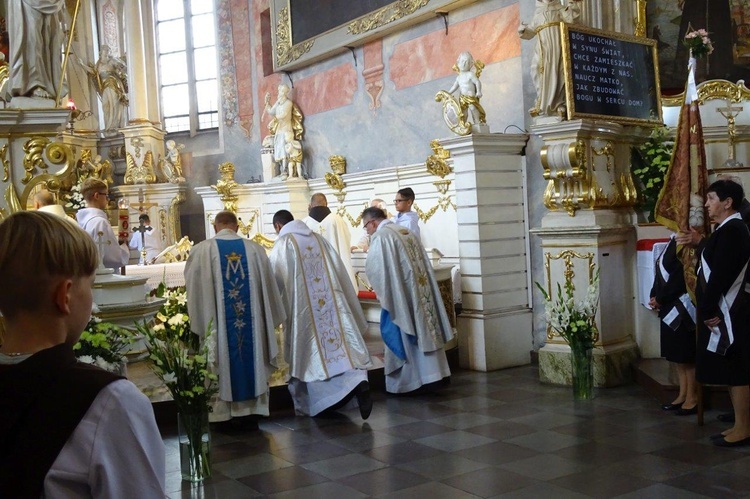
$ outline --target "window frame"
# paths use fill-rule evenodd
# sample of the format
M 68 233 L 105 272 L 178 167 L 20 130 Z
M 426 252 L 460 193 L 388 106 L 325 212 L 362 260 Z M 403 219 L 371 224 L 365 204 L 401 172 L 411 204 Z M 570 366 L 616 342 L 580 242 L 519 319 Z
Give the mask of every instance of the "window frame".
M 214 36 L 213 45 L 205 45 L 198 48 L 214 47 L 216 70 L 214 80 L 216 84 L 216 110 L 199 114 L 197 89 L 199 81 L 212 81 L 210 80 L 196 80 L 195 57 L 196 49 L 193 42 L 193 34 L 191 0 L 182 0 L 183 8 L 182 16 L 160 21 L 158 8 L 160 0 L 155 1 L 155 39 L 157 62 L 159 73 L 158 79 L 160 112 L 162 116 L 164 132 L 168 135 L 177 134 L 183 135 L 188 134 L 191 138 L 203 133 L 220 131 L 221 115 L 220 80 L 219 75 L 218 47 L 217 14 L 215 2 L 211 1 L 211 12 L 214 24 L 213 28 Z M 186 61 L 187 80 L 183 83 L 166 85 L 162 84 L 161 59 L 164 55 L 174 54 L 184 52 Z M 160 24 L 178 19 L 183 19 L 185 42 L 184 49 L 170 52 L 162 52 L 160 46 Z M 186 84 L 188 89 L 188 113 L 166 117 L 164 112 L 163 99 L 163 88 Z M 167 118 L 175 118 L 188 116 L 189 128 L 179 130 L 168 130 L 166 124 Z M 200 128 L 200 114 L 208 115 L 216 112 L 216 126 L 208 128 Z

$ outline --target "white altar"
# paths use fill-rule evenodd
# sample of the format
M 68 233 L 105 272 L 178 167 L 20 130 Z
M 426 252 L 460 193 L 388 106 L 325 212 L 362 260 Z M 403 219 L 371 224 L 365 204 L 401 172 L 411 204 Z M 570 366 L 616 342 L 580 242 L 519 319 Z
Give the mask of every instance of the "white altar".
M 161 282 L 164 282 L 167 288 L 172 288 L 185 286 L 184 270 L 186 261 L 172 263 L 147 265 L 129 265 L 125 267 L 125 275 L 133 277 L 148 277 L 145 285 L 146 291 L 150 292 L 158 287 Z

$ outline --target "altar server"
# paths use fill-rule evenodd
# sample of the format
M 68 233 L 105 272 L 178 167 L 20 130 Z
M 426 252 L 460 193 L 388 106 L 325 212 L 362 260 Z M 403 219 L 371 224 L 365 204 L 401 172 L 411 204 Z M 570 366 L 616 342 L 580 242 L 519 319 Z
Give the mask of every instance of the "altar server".
M 355 290 L 359 289 L 358 288 L 352 264 L 351 255 L 351 232 L 349 226 L 343 218 L 329 209 L 326 196 L 321 193 L 316 193 L 312 195 L 308 209 L 308 216 L 302 220 L 311 230 L 319 234 L 332 245 L 339 255 L 345 267 L 348 276 Z
M 138 251 L 140 259 L 142 249 L 146 248 L 146 258 L 144 263 L 151 262 L 159 255 L 163 248 L 159 235 L 155 231 L 150 225 L 150 218 L 146 213 L 139 215 L 139 226 L 133 229 L 133 233 L 130 240 L 129 248 Z
M 392 220 L 399 225 L 403 226 L 416 235 L 417 239 L 421 241 L 421 232 L 418 224 L 419 220 L 418 214 L 411 210 L 415 200 L 415 192 L 409 187 L 398 190 L 394 200 L 394 204 L 397 212 L 396 216 Z
M 96 245 L 82 230 L 49 213 L 21 210 L 0 224 L 0 310 L 5 322 L 4 342 L 0 348 L 0 496 L 7 498 L 82 498 L 86 497 L 117 498 L 165 498 L 165 460 L 164 447 L 150 402 L 132 382 L 94 366 L 77 362 L 72 347 L 78 340 L 91 315 L 94 273 L 98 263 Z
M 78 210 L 76 215 L 79 226 L 91 236 L 99 249 L 99 256 L 105 267 L 117 270 L 127 264 L 129 259 L 129 251 L 126 240 L 118 240 L 113 230 L 105 211 L 109 201 L 108 185 L 99 179 L 89 178 L 83 182 L 80 191 L 88 207 Z
M 287 319 L 284 323 L 285 352 L 290 371 L 289 387 L 297 414 L 314 416 L 324 411 L 341 408 L 356 396 L 362 418 L 367 420 L 372 408 L 367 379 L 367 368 L 371 366 L 371 360 L 363 337 L 367 324 L 355 291 L 348 279 L 347 270 L 332 245 L 302 222 L 294 219 L 290 212 L 282 210 L 274 214 L 273 225 L 279 236 L 274 245 L 270 258 L 286 310 Z
M 386 219 L 385 213 L 378 208 L 371 207 L 362 212 L 363 227 L 371 237 L 370 247 L 366 262 L 366 275 L 381 304 L 381 333 L 386 346 L 385 357 L 386 391 L 393 393 L 404 393 L 413 391 L 425 385 L 436 383 L 449 376 L 450 372 L 444 350 L 444 344 L 454 336 L 429 259 L 418 237 L 409 230 Z
M 214 221 L 215 237 L 197 244 L 192 250 L 186 264 L 185 275 L 189 313 L 192 331 L 203 339 L 210 324 L 218 333 L 210 337 L 209 352 L 215 352 L 212 368 L 219 376 L 219 392 L 209 419 L 216 422 L 242 417 L 238 426 L 247 430 L 257 426 L 256 417 L 269 415 L 268 378 L 274 367 L 278 349 L 274 330 L 284 319 L 285 315 L 267 255 L 261 245 L 237 235 L 238 221 L 234 213 L 224 210 L 216 215 Z

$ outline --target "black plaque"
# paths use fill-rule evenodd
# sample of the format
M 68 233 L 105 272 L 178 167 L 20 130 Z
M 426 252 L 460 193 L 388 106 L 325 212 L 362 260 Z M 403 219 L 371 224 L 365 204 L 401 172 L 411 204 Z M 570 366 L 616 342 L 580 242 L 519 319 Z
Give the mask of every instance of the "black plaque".
M 564 68 L 568 119 L 587 117 L 632 124 L 661 124 L 662 120 L 656 44 L 654 40 L 613 33 L 575 25 L 562 24 L 561 35 L 563 46 Z
M 392 0 L 289 0 L 292 35 L 292 44 L 298 44 L 315 37 L 395 2 Z

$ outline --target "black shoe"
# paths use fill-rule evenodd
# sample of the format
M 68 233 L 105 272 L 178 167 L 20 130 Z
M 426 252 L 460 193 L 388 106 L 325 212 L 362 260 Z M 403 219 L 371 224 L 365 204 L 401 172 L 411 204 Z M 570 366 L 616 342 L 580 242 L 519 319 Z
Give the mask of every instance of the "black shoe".
M 372 410 L 373 404 L 370 393 L 369 384 L 367 381 L 363 381 L 357 386 L 355 394 L 358 403 L 360 414 L 363 420 L 368 419 L 370 415 Z
M 715 440 L 724 439 L 725 435 L 721 433 L 717 433 L 719 434 L 714 434 L 710 436 L 709 435 L 709 440 L 713 441 Z
M 682 407 L 682 403 L 675 404 L 673 403 L 669 403 L 661 406 L 661 409 L 665 411 L 671 411 L 679 409 Z
M 734 442 L 729 442 L 724 438 L 713 440 L 713 444 L 720 447 L 729 447 L 727 448 L 746 446 L 750 445 L 750 437 Z
M 697 404 L 691 408 L 687 409 L 681 407 L 675 411 L 675 415 L 680 416 L 686 416 L 693 415 L 697 414 L 698 411 Z
M 723 413 L 718 415 L 717 418 L 718 421 L 728 423 L 734 423 L 735 421 L 735 416 L 733 412 L 731 413 Z

